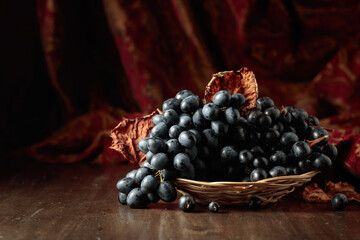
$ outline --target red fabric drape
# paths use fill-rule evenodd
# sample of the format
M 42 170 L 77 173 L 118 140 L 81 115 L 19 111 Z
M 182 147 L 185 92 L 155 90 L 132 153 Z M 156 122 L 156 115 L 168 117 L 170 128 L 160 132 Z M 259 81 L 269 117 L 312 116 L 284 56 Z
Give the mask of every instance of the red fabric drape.
M 350 154 L 346 156 L 347 162 L 354 169 L 360 169 L 360 139 L 359 130 L 360 108 L 359 86 L 360 78 L 360 3 L 354 0 L 336 1 L 261 1 L 241 0 L 188 1 L 176 0 L 166 1 L 124 0 L 78 1 L 36 0 L 37 14 L 40 37 L 49 80 L 58 97 L 63 126 L 43 141 L 28 148 L 27 152 L 31 157 L 48 162 L 71 162 L 88 160 L 103 163 L 114 163 L 124 161 L 114 152 L 108 149 L 109 141 L 107 133 L 122 117 L 134 112 L 148 113 L 160 106 L 163 100 L 173 96 L 181 89 L 189 89 L 198 94 L 202 93 L 212 74 L 218 71 L 236 69 L 245 66 L 254 71 L 259 84 L 260 94 L 272 97 L 278 105 L 297 105 L 320 117 L 326 127 L 335 129 L 333 142 L 344 140 L 352 146 Z

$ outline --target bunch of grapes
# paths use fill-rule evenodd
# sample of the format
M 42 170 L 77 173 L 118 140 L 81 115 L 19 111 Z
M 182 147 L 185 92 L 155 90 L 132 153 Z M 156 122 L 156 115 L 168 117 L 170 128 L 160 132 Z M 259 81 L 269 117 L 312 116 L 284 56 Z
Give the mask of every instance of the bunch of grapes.
M 238 93 L 231 95 L 228 91 L 222 90 L 214 94 L 212 103 L 203 104 L 201 99 L 188 90 L 183 90 L 176 94 L 175 98 L 167 99 L 162 106 L 163 113 L 154 116 L 152 120 L 154 124 L 149 136 L 139 141 L 138 147 L 146 156 L 146 160 L 139 169 L 131 171 L 122 179 L 117 184 L 120 202 L 134 208 L 141 208 L 150 203 L 154 203 L 160 200 L 171 202 L 176 199 L 177 193 L 172 181 L 179 177 L 189 179 L 208 181 L 232 181 L 253 182 L 267 178 L 288 175 L 295 175 L 316 169 L 321 171 L 328 170 L 337 156 L 337 150 L 335 146 L 328 143 L 328 133 L 324 128 L 320 127 L 318 118 L 314 116 L 309 116 L 305 110 L 294 107 L 287 107 L 280 109 L 274 106 L 273 100 L 267 97 L 257 98 L 255 108 L 245 111 L 244 107 L 246 100 L 242 94 Z M 311 144 L 314 140 L 318 140 L 315 145 Z

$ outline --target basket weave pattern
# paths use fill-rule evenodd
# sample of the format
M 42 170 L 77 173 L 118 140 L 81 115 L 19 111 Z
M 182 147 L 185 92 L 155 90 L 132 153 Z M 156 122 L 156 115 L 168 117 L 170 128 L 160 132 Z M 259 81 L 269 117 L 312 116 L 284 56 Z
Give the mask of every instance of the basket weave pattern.
M 300 186 L 309 181 L 319 172 L 317 171 L 312 171 L 299 175 L 293 175 L 277 177 L 265 179 L 255 182 L 207 182 L 178 178 L 174 182 L 178 191 L 182 194 L 189 194 L 195 198 L 197 202 L 207 204 L 212 201 L 216 201 L 220 204 L 227 205 L 243 205 L 248 204 L 250 197 L 257 197 L 262 201 L 262 205 L 264 205 L 275 202 L 282 197 L 294 191 L 295 187 Z

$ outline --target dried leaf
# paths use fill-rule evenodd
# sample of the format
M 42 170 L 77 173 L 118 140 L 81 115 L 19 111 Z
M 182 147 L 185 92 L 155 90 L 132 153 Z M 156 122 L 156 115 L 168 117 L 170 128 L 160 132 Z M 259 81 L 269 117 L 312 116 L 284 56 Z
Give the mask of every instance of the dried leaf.
M 314 183 L 306 187 L 302 193 L 302 197 L 303 197 L 305 201 L 314 203 L 315 202 L 327 202 L 331 201 L 332 196 L 337 193 L 342 193 L 346 195 L 349 201 L 353 201 L 352 200 L 356 201 L 360 203 L 360 194 L 356 192 L 354 187 L 346 182 L 342 182 L 334 183 L 330 181 L 328 182 L 327 182 L 325 186 L 325 190 L 321 189 L 316 183 Z
M 140 165 L 145 159 L 145 155 L 138 149 L 137 145 L 140 140 L 148 136 L 153 126 L 152 119 L 154 115 L 158 114 L 158 111 L 155 111 L 149 115 L 133 119 L 129 119 L 125 118 L 111 131 L 111 136 L 113 140 L 111 148 L 119 152 L 126 159 L 131 163 Z
M 258 96 L 258 87 L 255 76 L 253 72 L 248 70 L 248 69 L 244 67 L 239 70 L 235 71 L 227 71 L 221 72 L 214 74 L 211 80 L 206 87 L 204 95 L 204 99 L 206 103 L 212 102 L 212 98 L 215 93 L 221 90 L 228 90 L 231 94 L 240 93 L 244 95 L 246 99 L 245 109 L 249 109 L 254 107 Z

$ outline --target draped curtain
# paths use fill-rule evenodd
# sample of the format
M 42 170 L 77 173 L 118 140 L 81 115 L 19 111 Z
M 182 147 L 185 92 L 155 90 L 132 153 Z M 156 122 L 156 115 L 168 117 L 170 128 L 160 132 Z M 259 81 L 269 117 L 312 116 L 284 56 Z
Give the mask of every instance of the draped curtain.
M 181 89 L 188 89 L 201 95 L 212 74 L 220 71 L 236 69 L 245 66 L 254 72 L 259 84 L 260 95 L 272 97 L 278 105 L 294 105 L 305 108 L 309 113 L 318 115 L 326 127 L 335 129 L 336 140 L 351 140 L 353 162 L 360 158 L 360 139 L 359 135 L 360 111 L 359 83 L 360 71 L 360 3 L 355 0 L 333 1 L 325 0 L 309 1 L 292 0 L 170 0 L 166 1 L 126 0 L 80 1 L 39 0 L 27 2 L 26 13 L 34 17 L 13 19 L 13 13 L 6 11 L 4 19 L 8 22 L 17 21 L 8 27 L 2 27 L 4 33 L 12 32 L 11 27 L 18 27 L 16 31 L 30 31 L 25 28 L 31 26 L 32 42 L 24 47 L 12 42 L 11 35 L 6 35 L 2 43 L 2 74 L 2 103 L 5 115 L 2 120 L 2 149 L 9 156 L 26 155 L 33 159 L 49 162 L 65 162 L 88 161 L 102 163 L 115 163 L 123 161 L 113 150 L 109 150 L 109 131 L 123 117 L 137 116 L 141 113 L 148 113 L 161 106 L 163 100 L 172 97 Z M 22 61 L 15 58 L 26 54 L 13 55 L 6 45 L 14 48 L 33 49 L 29 53 L 31 57 L 21 65 Z M 7 67 L 10 53 L 12 61 L 16 68 Z

